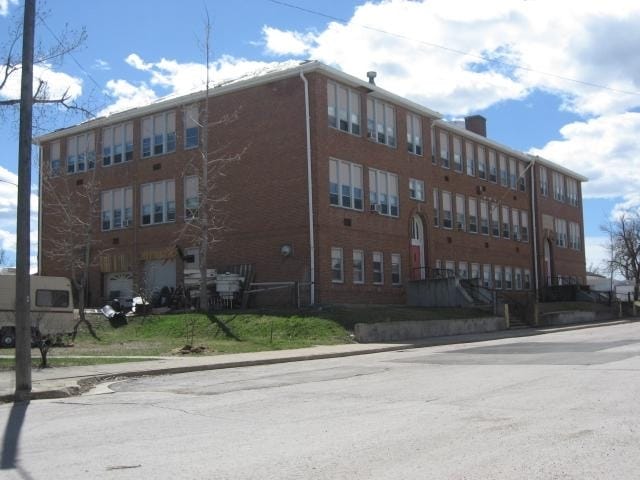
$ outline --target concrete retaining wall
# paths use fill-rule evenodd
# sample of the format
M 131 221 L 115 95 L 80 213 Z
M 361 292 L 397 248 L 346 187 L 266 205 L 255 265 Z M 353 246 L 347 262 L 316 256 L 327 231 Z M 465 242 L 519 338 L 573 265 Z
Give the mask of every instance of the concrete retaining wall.
M 384 322 L 368 324 L 362 323 L 355 324 L 355 340 L 361 343 L 368 343 L 413 340 L 442 336 L 490 332 L 507 329 L 505 319 L 501 317 L 485 317 L 481 318 L 440 320 L 414 321 Z
M 553 326 L 586 323 L 599 321 L 613 319 L 614 315 L 605 312 L 585 311 L 560 311 L 556 312 L 551 312 L 540 314 L 540 326 Z

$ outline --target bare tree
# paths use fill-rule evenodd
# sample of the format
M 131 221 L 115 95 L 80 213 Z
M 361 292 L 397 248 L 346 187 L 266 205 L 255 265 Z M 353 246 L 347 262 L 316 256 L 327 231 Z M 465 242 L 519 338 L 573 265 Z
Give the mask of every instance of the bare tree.
M 64 175 L 53 177 L 43 171 L 43 188 L 42 197 L 47 202 L 43 206 L 49 219 L 47 223 L 48 255 L 70 274 L 71 281 L 77 296 L 77 304 L 79 312 L 79 319 L 74 328 L 72 339 L 76 337 L 79 326 L 83 323 L 94 338 L 98 338 L 91 324 L 86 317 L 85 310 L 90 268 L 95 265 L 101 254 L 106 253 L 109 249 L 100 249 L 95 234 L 95 221 L 100 218 L 100 187 L 94 170 L 83 178 L 81 186 L 76 183 L 77 178 Z
M 602 231 L 608 234 L 609 238 L 609 243 L 608 248 L 611 253 L 610 266 L 612 273 L 617 272 L 626 279 L 634 282 L 634 299 L 638 300 L 639 296 L 640 278 L 640 212 L 636 211 L 628 211 L 616 219 L 609 222 L 601 227 Z

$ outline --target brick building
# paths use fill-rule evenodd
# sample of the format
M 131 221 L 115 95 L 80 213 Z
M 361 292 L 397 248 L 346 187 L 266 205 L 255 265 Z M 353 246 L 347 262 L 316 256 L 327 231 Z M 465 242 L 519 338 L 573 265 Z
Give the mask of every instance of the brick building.
M 216 182 L 217 195 L 228 198 L 223 207 L 226 228 L 209 251 L 208 267 L 253 263 L 257 281 L 313 282 L 311 301 L 318 303 L 404 303 L 408 282 L 427 278 L 436 270 L 449 270 L 464 278 L 478 278 L 486 286 L 508 290 L 536 290 L 550 283 L 585 280 L 581 191 L 582 176 L 549 161 L 519 152 L 486 138 L 485 119 L 480 116 L 466 117 L 465 125 L 444 121 L 440 114 L 376 86 L 373 73 L 366 82 L 317 62 L 306 62 L 214 87 L 207 98 L 204 92 L 173 98 L 43 135 L 36 140 L 41 148 L 41 175 L 56 192 L 71 190 L 89 182 L 99 191 L 99 213 L 90 216 L 100 257 L 91 268 L 89 304 L 99 304 L 114 291 L 134 290 L 144 275 L 156 287 L 180 285 L 186 258 L 192 267 L 198 263 L 197 248 L 182 235 L 197 205 L 197 164 L 203 139 L 202 124 L 205 98 L 209 103 L 208 150 L 222 157 L 241 156 L 225 166 L 225 175 Z M 59 215 L 54 214 L 52 188 L 41 189 L 39 271 L 46 275 L 70 275 L 56 255 Z

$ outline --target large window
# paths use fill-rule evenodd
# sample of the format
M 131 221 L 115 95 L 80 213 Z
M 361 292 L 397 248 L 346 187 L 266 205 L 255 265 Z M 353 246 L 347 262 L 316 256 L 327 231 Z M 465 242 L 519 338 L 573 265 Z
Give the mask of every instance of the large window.
M 521 211 L 520 214 L 521 221 L 520 223 L 521 235 L 521 239 L 524 243 L 529 241 L 528 218 L 528 212 L 524 211 Z
M 73 173 L 82 172 L 95 168 L 95 136 L 93 132 L 82 134 L 68 138 L 67 143 L 67 173 Z
M 489 181 L 496 183 L 497 181 L 497 174 L 496 155 L 495 151 L 491 150 L 490 149 L 488 153 L 489 165 Z
M 507 266 L 508 267 L 504 267 L 504 288 L 510 291 L 513 287 L 512 276 L 512 268 Z
M 102 134 L 102 162 L 103 166 L 107 166 L 133 160 L 133 122 L 127 123 L 104 128 Z
M 421 118 L 415 114 L 407 113 L 407 145 L 408 151 L 417 155 L 422 155 L 423 151 L 422 134 L 422 125 Z
M 517 209 L 512 209 L 511 211 L 512 227 L 512 236 L 513 240 L 519 241 L 521 239 L 520 234 L 520 213 Z
M 503 287 L 503 278 L 502 267 L 500 266 L 494 266 L 494 288 L 497 289 L 502 289 Z
M 395 108 L 388 104 L 377 99 L 367 98 L 367 136 L 376 142 L 388 145 L 392 147 L 396 147 L 396 135 L 395 112 Z
M 343 252 L 342 248 L 332 247 L 331 250 L 331 262 L 332 282 L 337 283 L 343 283 L 344 279 L 343 260 Z
M 133 199 L 132 187 L 126 187 L 101 192 L 101 208 L 102 230 L 104 231 L 129 227 L 132 223 L 133 219 L 132 215 Z
M 475 165 L 474 144 L 469 141 L 465 141 L 465 147 L 466 167 L 466 171 L 467 175 L 471 176 L 475 176 Z
M 528 269 L 524 269 L 523 272 L 523 288 L 527 290 L 531 289 L 531 277 L 530 270 Z
M 507 165 L 507 160 L 505 155 L 501 154 L 499 156 L 499 167 L 500 185 L 505 187 L 509 187 L 509 179 Z
M 577 206 L 578 204 L 578 188 L 576 179 L 566 178 L 566 197 L 567 201 L 570 205 Z
M 454 136 L 453 139 L 453 158 L 454 170 L 458 172 L 462 172 L 463 168 L 462 159 L 462 142 L 460 137 Z
M 484 200 L 480 200 L 480 230 L 481 234 L 485 235 L 489 235 L 489 223 L 488 206 L 488 202 Z
M 480 265 L 477 263 L 472 263 L 471 266 L 471 279 L 473 280 L 480 279 Z
M 569 222 L 569 248 L 577 250 L 581 250 L 580 231 L 580 224 L 573 222 Z
M 469 196 L 468 199 L 468 231 L 471 233 L 477 233 L 478 227 L 477 198 Z
M 463 195 L 458 194 L 457 193 L 455 197 L 456 201 L 456 230 L 466 231 L 466 218 L 465 203 L 465 199 Z
M 521 290 L 523 286 L 522 268 L 515 268 L 514 271 L 514 289 L 517 290 Z
M 401 254 L 391 253 L 391 280 L 393 285 L 401 285 Z
M 354 284 L 360 284 L 364 283 L 364 254 L 363 250 L 353 250 L 352 258 L 353 274 L 353 280 L 352 278 Z
M 450 192 L 442 191 L 442 226 L 445 228 L 451 229 L 453 220 L 452 215 L 452 200 Z
M 329 126 L 360 136 L 361 129 L 360 100 L 360 95 L 352 89 L 337 84 L 333 82 L 328 82 L 327 86 L 328 108 L 328 116 Z
M 499 238 L 500 236 L 499 206 L 495 203 L 491 203 L 490 213 L 491 219 L 491 230 L 493 236 Z
M 62 167 L 60 153 L 60 141 L 55 141 L 50 144 L 49 152 L 50 166 L 50 175 L 55 176 L 62 174 Z
M 449 136 L 447 132 L 441 131 L 439 137 L 440 155 L 441 165 L 446 168 L 450 167 L 449 142 Z
M 503 205 L 502 208 L 502 237 L 506 239 L 510 239 L 510 220 L 509 207 Z
M 555 221 L 556 245 L 559 247 L 567 247 L 567 224 L 566 220 L 556 218 Z
M 341 160 L 329 159 L 330 181 L 330 190 L 329 188 L 330 204 L 332 205 L 359 210 L 363 210 L 363 173 L 362 166 Z
M 409 188 L 410 198 L 416 200 L 423 201 L 425 200 L 424 191 L 424 182 L 420 180 L 414 179 L 409 179 Z
M 199 119 L 199 105 L 192 105 L 184 109 L 184 148 L 187 149 L 199 147 L 200 126 Z
M 433 191 L 433 222 L 435 227 L 439 227 L 440 225 L 440 199 L 439 192 L 438 190 L 434 188 Z
M 491 276 L 492 269 L 490 264 L 484 264 L 482 267 L 482 286 L 485 288 L 491 288 L 492 285 Z
M 540 192 L 542 196 L 547 196 L 548 194 L 548 182 L 547 171 L 545 167 L 540 166 L 539 168 L 539 172 Z
M 462 261 L 458 263 L 458 272 L 457 276 L 462 279 L 467 279 L 468 277 L 468 263 L 466 262 L 462 262 Z
M 174 180 L 163 181 L 141 185 L 141 225 L 148 225 L 166 223 L 175 221 L 175 185 Z
M 478 148 L 478 177 L 485 180 L 487 179 L 486 163 L 486 159 L 485 154 L 486 151 L 484 147 L 479 145 Z
M 554 198 L 559 201 L 563 202 L 565 199 L 565 192 L 564 179 L 563 175 L 557 172 L 553 172 L 553 178 Z
M 518 162 L 518 187 L 520 191 L 525 192 L 526 190 L 526 173 L 525 175 L 526 168 L 526 164 L 523 162 Z
M 376 284 L 384 284 L 383 263 L 383 254 L 380 252 L 372 252 L 372 261 L 373 283 Z
M 147 117 L 142 120 L 142 157 L 148 157 L 176 151 L 176 143 L 175 112 L 165 112 L 151 117 Z
M 196 176 L 189 176 L 184 178 L 184 204 L 185 220 L 190 220 L 198 217 L 199 201 L 199 178 Z
M 517 169 L 516 164 L 517 166 L 516 160 L 510 157 L 509 162 L 509 185 L 511 189 L 516 190 L 517 186 Z
M 381 214 L 397 217 L 399 214 L 398 178 L 395 174 L 373 169 L 369 169 L 369 180 L 370 202 L 371 208 Z

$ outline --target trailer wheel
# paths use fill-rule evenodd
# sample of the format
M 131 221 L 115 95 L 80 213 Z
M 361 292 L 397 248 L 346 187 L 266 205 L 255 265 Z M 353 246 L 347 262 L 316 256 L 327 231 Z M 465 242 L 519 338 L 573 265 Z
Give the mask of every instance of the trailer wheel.
M 15 347 L 15 330 L 12 328 L 5 328 L 0 331 L 0 345 L 5 348 L 11 348 Z

